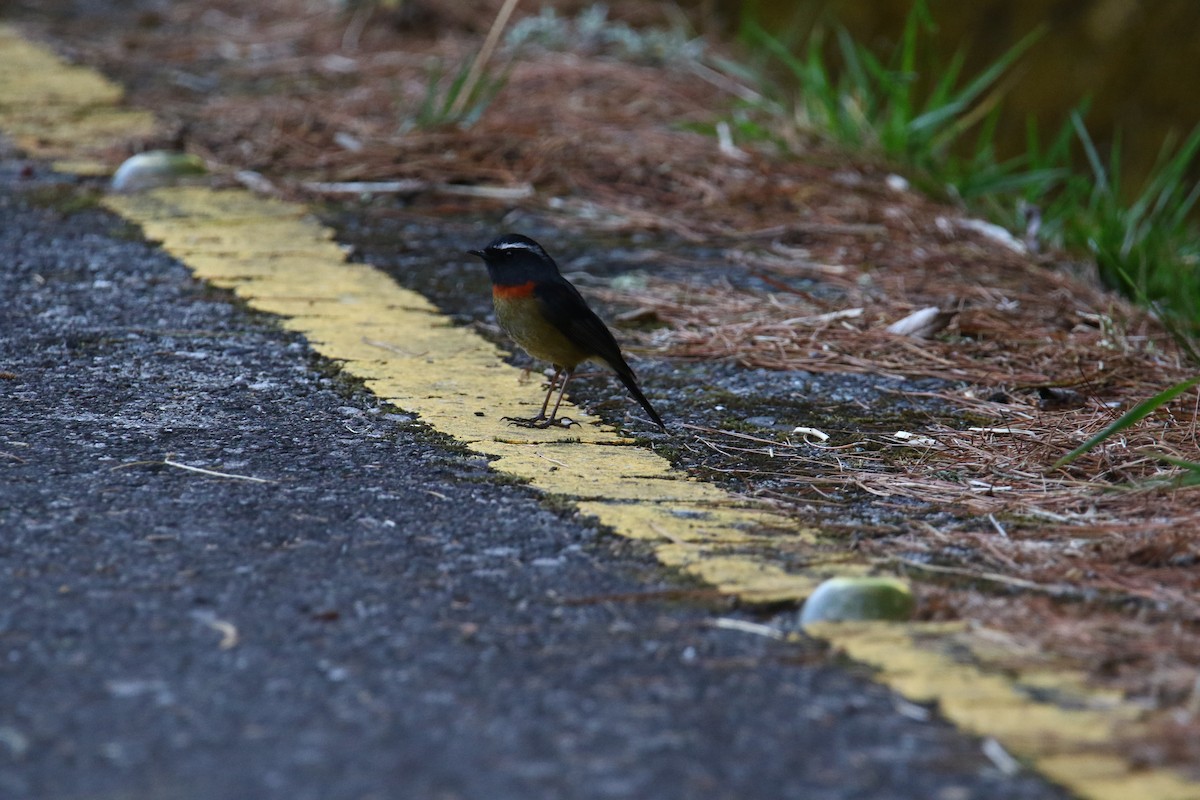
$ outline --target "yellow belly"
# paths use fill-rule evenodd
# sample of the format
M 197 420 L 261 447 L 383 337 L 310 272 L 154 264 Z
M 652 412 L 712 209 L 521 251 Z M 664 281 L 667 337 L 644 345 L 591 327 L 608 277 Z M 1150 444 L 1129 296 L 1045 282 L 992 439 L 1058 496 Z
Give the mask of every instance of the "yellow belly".
M 547 361 L 554 365 L 572 369 L 590 356 L 574 345 L 561 333 L 546 321 L 537 310 L 537 300 L 531 297 L 511 298 L 493 297 L 498 324 L 518 345 L 535 358 Z

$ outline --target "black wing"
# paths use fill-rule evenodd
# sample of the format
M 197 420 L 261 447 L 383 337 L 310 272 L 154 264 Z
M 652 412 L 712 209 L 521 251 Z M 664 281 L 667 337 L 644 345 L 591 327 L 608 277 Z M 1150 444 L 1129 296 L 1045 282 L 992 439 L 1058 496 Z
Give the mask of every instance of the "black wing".
M 556 281 L 539 283 L 534 290 L 543 315 L 578 347 L 590 355 L 604 360 L 615 372 L 634 398 L 649 415 L 656 424 L 665 429 L 665 424 L 638 386 L 635 374 L 624 358 L 614 336 L 601 319 L 591 309 L 575 287 L 564 279 Z
M 579 348 L 590 355 L 602 359 L 619 371 L 619 365 L 625 365 L 618 343 L 603 321 L 592 311 L 575 287 L 565 280 L 539 282 L 534 291 L 544 317 L 557 328 Z

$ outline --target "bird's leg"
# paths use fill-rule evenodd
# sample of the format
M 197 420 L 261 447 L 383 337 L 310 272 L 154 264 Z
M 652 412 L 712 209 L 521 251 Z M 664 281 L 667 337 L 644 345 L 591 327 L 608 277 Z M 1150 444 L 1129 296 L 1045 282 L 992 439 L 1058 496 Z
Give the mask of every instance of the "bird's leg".
M 563 377 L 557 400 L 549 418 L 546 422 L 547 426 L 553 423 L 557 416 L 558 411 L 564 396 L 567 385 L 573 374 L 573 370 L 568 369 L 563 372 Z M 546 397 L 548 402 L 549 396 Z
M 549 384 L 545 398 L 541 409 L 535 419 L 541 420 L 546 419 L 546 412 L 550 398 L 554 390 L 559 378 L 563 371 L 562 367 L 555 365 L 555 371 Z
M 536 416 L 530 418 L 502 417 L 503 420 L 519 427 L 534 428 L 547 428 L 553 423 L 555 415 L 562 400 L 562 393 L 565 389 L 566 379 L 569 378 L 570 372 L 566 372 L 559 395 L 554 411 L 548 419 L 546 414 L 550 399 L 554 392 L 560 375 L 565 375 L 562 367 L 555 365 L 555 372 L 549 384 L 542 408 Z

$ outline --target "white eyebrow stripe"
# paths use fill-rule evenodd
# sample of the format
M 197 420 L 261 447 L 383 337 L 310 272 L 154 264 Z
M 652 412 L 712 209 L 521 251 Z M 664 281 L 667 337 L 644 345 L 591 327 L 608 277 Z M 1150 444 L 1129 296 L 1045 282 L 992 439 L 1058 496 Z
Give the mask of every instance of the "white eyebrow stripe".
M 536 251 L 536 247 L 524 242 L 507 242 L 496 245 L 494 245 L 492 249 L 500 250 L 517 249 L 523 249 L 532 251 Z

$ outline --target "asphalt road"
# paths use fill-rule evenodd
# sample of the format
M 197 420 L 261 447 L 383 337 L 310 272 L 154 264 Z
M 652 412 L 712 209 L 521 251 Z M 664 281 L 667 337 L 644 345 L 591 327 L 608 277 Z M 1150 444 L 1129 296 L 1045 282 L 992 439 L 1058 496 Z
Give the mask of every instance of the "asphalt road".
M 813 643 L 791 644 L 712 625 L 719 618 L 757 619 L 715 600 L 693 597 L 643 553 L 521 486 L 507 483 L 469 456 L 337 375 L 296 337 L 201 284 L 118 219 L 77 201 L 83 195 L 9 159 L 0 162 L 0 728 L 0 798 L 290 798 L 919 798 L 923 800 L 1062 797 L 1064 793 L 1025 773 L 1005 777 L 981 752 L 980 744 L 935 719 L 926 720 Z M 166 461 L 244 477 L 217 477 L 169 465 Z

